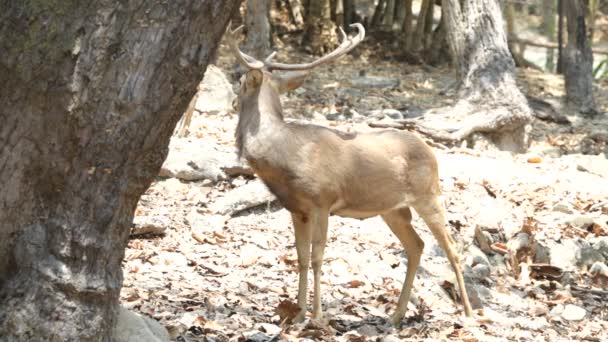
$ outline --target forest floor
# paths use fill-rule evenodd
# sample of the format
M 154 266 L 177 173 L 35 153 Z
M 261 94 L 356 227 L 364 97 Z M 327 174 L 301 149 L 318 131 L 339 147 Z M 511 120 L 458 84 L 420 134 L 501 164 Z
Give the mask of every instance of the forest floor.
M 415 215 L 413 225 L 426 243 L 409 309 L 399 330 L 389 325 L 387 317 L 394 310 L 408 261 L 399 242 L 379 218 L 360 220 L 331 217 L 322 277 L 323 306 L 327 318 L 319 323 L 310 319 L 300 324 L 283 323 L 297 297 L 297 261 L 289 213 L 273 202 L 228 216 L 212 211 L 213 203 L 254 180 L 241 176 L 218 181 L 185 181 L 174 178 L 158 178 L 141 199 L 135 218 L 155 218 L 168 227 L 163 234 L 133 237 L 125 254 L 122 305 L 161 321 L 176 341 L 297 341 L 302 339 L 332 341 L 464 340 L 469 341 L 509 340 L 536 341 L 580 340 L 595 341 L 608 340 L 608 190 L 608 86 L 597 83 L 596 98 L 601 115 L 590 119 L 567 111 L 560 103 L 564 94 L 563 78 L 530 70 L 518 70 L 519 86 L 525 93 L 550 103 L 571 122 L 560 124 L 533 119 L 530 152 L 520 155 L 491 150 L 482 151 L 433 144 L 438 159 L 449 230 L 457 242 L 475 314 L 473 320 L 464 318 L 449 263 L 423 222 Z M 456 95 L 446 90 L 455 78 L 447 67 L 414 66 L 378 56 L 372 40 L 357 52 L 313 73 L 300 90 L 282 97 L 286 118 L 309 121 L 341 130 L 371 130 L 368 121 L 392 119 L 373 110 L 394 109 L 406 116 L 416 116 L 428 109 L 454 104 Z M 196 113 L 186 142 L 222 145 L 233 149 L 237 114 L 230 110 L 215 115 Z M 311 57 L 281 46 L 278 60 L 303 61 Z M 218 66 L 230 75 L 234 61 L 222 45 Z M 385 81 L 384 85 L 363 87 L 356 80 L 361 78 Z

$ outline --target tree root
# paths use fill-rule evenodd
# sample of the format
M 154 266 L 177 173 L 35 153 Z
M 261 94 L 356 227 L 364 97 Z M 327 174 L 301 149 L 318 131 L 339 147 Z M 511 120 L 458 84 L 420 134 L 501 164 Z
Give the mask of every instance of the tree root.
M 444 143 L 455 144 L 466 140 L 476 133 L 483 133 L 498 149 L 520 152 L 527 148 L 527 141 L 525 132 L 526 126 L 531 118 L 528 112 L 519 108 L 500 106 L 493 108 L 485 108 L 473 105 L 466 100 L 462 100 L 453 107 L 436 109 L 428 112 L 420 118 L 395 120 L 391 122 L 373 122 L 368 125 L 372 127 L 406 129 L 415 130 L 436 141 Z

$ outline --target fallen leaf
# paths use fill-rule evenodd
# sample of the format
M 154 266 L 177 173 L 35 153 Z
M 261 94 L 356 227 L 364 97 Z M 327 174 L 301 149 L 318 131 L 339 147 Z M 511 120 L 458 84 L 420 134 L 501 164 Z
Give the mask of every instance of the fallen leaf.
M 351 288 L 356 288 L 365 285 L 365 282 L 358 280 L 352 280 L 347 283 L 346 282 L 346 287 Z
M 287 324 L 291 324 L 294 318 L 299 314 L 301 310 L 296 303 L 294 303 L 288 300 L 282 300 L 275 310 L 275 314 L 279 315 L 281 322 L 285 321 Z

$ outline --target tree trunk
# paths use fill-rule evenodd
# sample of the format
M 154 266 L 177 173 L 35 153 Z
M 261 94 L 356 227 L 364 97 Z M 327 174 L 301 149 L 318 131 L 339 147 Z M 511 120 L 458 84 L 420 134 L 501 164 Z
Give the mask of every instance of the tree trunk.
M 433 0 L 422 0 L 420 10 L 417 18 L 416 25 L 415 33 L 412 44 L 412 48 L 415 50 L 419 50 L 424 48 L 424 36 L 426 24 L 428 17 L 428 11 L 431 10 L 432 12 L 433 3 L 432 5 Z
M 381 28 L 384 31 L 388 32 L 392 31 L 393 23 L 394 23 L 395 11 L 395 0 L 387 0 L 386 2 L 386 6 L 383 13 L 383 18 Z
M 405 14 L 404 20 L 402 26 L 402 31 L 405 35 L 404 40 L 404 48 L 406 51 L 409 50 L 412 44 L 413 34 L 412 23 L 413 19 L 412 6 L 412 0 L 404 0 Z
M 522 151 L 527 148 L 527 140 L 526 127 L 531 117 L 527 100 L 517 87 L 515 80 L 515 66 L 507 45 L 504 21 L 497 0 L 475 0 L 465 1 L 462 8 L 458 0 L 444 0 L 442 4 L 443 16 L 447 28 L 448 42 L 460 83 L 459 88 L 460 101 L 445 115 L 435 119 L 436 127 L 442 127 L 443 135 L 451 140 L 463 140 L 477 132 L 484 133 L 491 143 L 503 150 Z M 446 119 L 460 122 L 455 125 L 444 125 Z
M 563 49 L 564 35 L 564 28 L 563 30 L 564 25 L 565 5 L 564 0 L 557 0 L 558 8 L 558 56 L 557 67 L 556 69 L 558 74 L 563 74 L 564 62 L 564 53 Z
M 217 2 L 212 0 L 171 2 L 133 1 L 126 2 L 73 0 L 67 2 L 3 1 L 0 5 L 0 76 L 0 250 L 0 341 L 111 341 L 122 281 L 121 265 L 137 201 L 156 175 L 166 155 L 168 143 L 175 125 L 195 92 L 196 87 L 238 1 Z
M 335 34 L 336 27 L 331 18 L 331 7 L 330 0 L 309 0 L 308 10 L 305 20 L 305 28 L 304 41 L 310 48 L 312 53 L 316 55 L 322 55 L 334 49 L 337 44 L 337 38 Z
M 564 72 L 566 92 L 566 97 L 568 104 L 575 106 L 582 113 L 594 114 L 596 113 L 593 95 L 593 55 L 587 35 L 586 23 L 585 19 L 587 10 L 585 1 L 581 0 L 566 0 L 566 10 L 567 20 L 568 40 L 564 54 Z
M 555 0 L 543 0 L 542 19 L 543 19 L 542 26 L 543 33 L 548 40 L 548 42 L 553 42 L 555 38 Z M 554 49 L 548 47 L 547 52 L 545 65 L 545 69 L 550 72 L 554 72 L 555 65 L 554 60 Z
M 243 48 L 249 54 L 258 59 L 263 60 L 271 53 L 272 38 L 271 33 L 271 29 L 269 20 L 271 3 L 270 0 L 246 0 L 246 12 L 245 16 L 246 38 Z
M 343 0 L 344 18 L 344 26 L 348 26 L 353 23 L 353 18 L 355 11 L 354 4 L 354 0 Z

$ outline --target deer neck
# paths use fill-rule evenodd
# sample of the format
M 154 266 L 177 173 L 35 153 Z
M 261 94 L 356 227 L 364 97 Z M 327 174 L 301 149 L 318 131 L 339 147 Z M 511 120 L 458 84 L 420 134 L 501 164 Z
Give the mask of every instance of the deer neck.
M 239 156 L 243 156 L 248 159 L 261 157 L 264 153 L 263 149 L 272 139 L 277 133 L 282 131 L 282 128 L 285 124 L 282 113 L 282 109 L 278 93 L 269 85 L 266 84 L 259 88 L 259 93 L 240 104 L 241 106 L 237 127 L 236 138 Z

